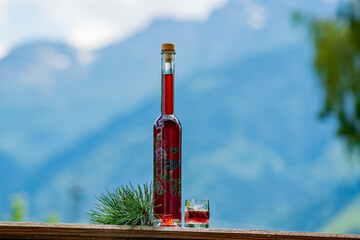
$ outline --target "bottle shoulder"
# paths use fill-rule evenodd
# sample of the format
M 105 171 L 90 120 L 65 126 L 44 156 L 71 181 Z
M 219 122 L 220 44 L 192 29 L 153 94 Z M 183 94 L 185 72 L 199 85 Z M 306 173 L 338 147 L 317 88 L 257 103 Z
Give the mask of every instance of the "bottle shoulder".
M 161 114 L 156 120 L 154 124 L 154 127 L 159 128 L 157 127 L 168 126 L 179 126 L 177 127 L 181 128 L 181 124 L 179 119 L 173 114 Z

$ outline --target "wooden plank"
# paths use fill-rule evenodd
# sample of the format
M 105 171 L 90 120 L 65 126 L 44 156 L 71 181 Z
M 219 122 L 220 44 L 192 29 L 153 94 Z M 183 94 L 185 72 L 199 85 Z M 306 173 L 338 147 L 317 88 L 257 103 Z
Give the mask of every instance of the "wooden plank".
M 66 240 L 81 239 L 247 239 L 264 240 L 275 239 L 298 240 L 343 239 L 360 239 L 360 234 L 342 234 L 320 233 L 293 232 L 273 231 L 249 230 L 221 229 L 202 229 L 180 228 L 168 228 L 140 227 L 132 228 L 124 226 L 108 225 L 82 224 L 60 224 L 38 223 L 0 222 L 0 239 L 62 239 Z

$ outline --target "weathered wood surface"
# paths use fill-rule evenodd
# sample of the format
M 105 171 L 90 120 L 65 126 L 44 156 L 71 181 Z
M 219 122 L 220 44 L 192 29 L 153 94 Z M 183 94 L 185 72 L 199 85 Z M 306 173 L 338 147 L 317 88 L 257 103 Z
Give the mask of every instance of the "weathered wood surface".
M 131 229 L 130 227 L 110 225 L 80 224 L 60 224 L 38 223 L 27 223 L 5 222 L 0 222 L 0 239 L 248 239 L 262 240 L 265 239 L 294 239 L 299 240 L 342 239 L 360 239 L 360 234 L 341 234 L 319 233 L 292 232 L 274 231 L 248 230 L 218 229 L 201 229 L 179 228 L 168 228 L 138 227 Z

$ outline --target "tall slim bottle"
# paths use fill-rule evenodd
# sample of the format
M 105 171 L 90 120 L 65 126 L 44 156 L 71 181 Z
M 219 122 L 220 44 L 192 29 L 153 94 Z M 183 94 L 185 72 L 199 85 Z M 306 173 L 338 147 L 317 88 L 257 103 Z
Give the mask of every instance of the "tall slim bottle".
M 161 114 L 155 122 L 153 131 L 154 143 L 154 191 L 153 195 L 154 205 L 154 214 L 157 219 L 154 226 L 162 226 L 181 227 L 181 196 L 182 192 L 181 185 L 181 126 L 180 122 L 174 114 L 174 69 L 175 45 L 171 43 L 164 43 L 161 47 L 161 68 L 162 76 Z

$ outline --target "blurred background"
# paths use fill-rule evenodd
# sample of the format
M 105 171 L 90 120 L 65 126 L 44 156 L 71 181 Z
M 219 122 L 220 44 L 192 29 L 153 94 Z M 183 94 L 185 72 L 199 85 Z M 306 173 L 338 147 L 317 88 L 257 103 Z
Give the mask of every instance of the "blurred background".
M 160 45 L 164 42 L 174 42 L 177 48 L 176 65 L 175 112 L 183 125 L 183 199 L 193 197 L 209 198 L 211 207 L 211 227 L 360 233 L 360 54 L 360 1 L 315 0 L 311 1 L 263 0 L 199 0 L 195 1 L 97 0 L 0 0 L 0 221 L 88 222 L 87 213 L 96 201 L 95 195 L 130 181 L 136 184 L 152 180 L 153 159 L 152 140 L 153 123 L 160 113 Z

